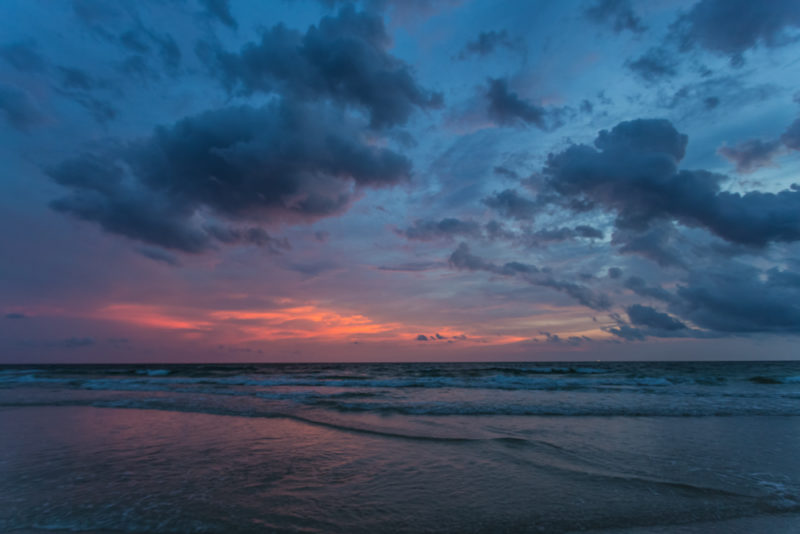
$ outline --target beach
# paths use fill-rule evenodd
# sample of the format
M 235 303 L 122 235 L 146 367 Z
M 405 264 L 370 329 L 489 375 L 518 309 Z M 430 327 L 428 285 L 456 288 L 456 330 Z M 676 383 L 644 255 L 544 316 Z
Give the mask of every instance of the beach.
M 265 366 L 255 369 L 146 368 L 5 370 L 0 400 L 0 495 L 0 527 L 3 531 L 154 532 L 583 532 L 791 532 L 800 512 L 800 465 L 795 452 L 800 439 L 800 416 L 792 412 L 797 385 L 776 383 L 793 375 L 795 364 L 769 364 L 776 384 L 738 383 L 735 372 L 718 373 L 715 388 L 682 400 L 681 409 L 708 410 L 714 402 L 720 415 L 635 415 L 635 405 L 623 416 L 614 395 L 629 395 L 633 386 L 603 385 L 624 380 L 619 367 L 597 366 L 583 372 L 537 365 L 466 365 L 343 366 L 338 368 Z M 491 415 L 481 402 L 513 393 L 551 395 L 550 404 L 568 406 L 577 393 L 597 397 L 591 404 L 610 415 L 520 415 L 507 398 Z M 416 412 L 333 407 L 332 400 L 380 400 L 401 409 L 412 398 L 424 398 L 425 388 L 453 412 L 458 397 L 463 414 L 423 413 L 419 399 L 414 405 Z M 566 381 L 548 390 L 523 389 L 487 390 L 485 381 L 511 375 Z M 737 405 L 726 400 L 737 390 L 752 400 L 757 393 L 770 399 L 748 404 L 776 413 L 732 413 Z M 676 402 L 668 391 L 698 386 L 687 384 L 639 386 L 637 396 L 663 396 L 662 407 Z M 408 374 L 437 374 L 441 387 L 412 385 Z M 468 373 L 481 388 L 441 386 Z M 674 367 L 664 380 L 678 382 L 682 375 Z M 261 380 L 261 385 L 231 385 Z

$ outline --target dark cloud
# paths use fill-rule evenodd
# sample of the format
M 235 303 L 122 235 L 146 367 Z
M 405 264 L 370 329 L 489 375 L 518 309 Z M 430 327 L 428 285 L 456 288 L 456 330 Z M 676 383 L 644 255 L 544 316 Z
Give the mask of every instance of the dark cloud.
M 418 85 L 409 66 L 387 52 L 390 42 L 381 17 L 375 13 L 357 12 L 349 5 L 342 8 L 336 16 L 327 16 L 303 34 L 279 24 L 264 32 L 260 44 L 248 43 L 238 54 L 207 47 L 199 52 L 230 91 L 238 90 L 246 93 L 261 92 L 280 92 L 298 99 L 329 99 L 341 104 L 353 106 L 368 111 L 373 128 L 388 127 L 405 123 L 416 108 L 439 108 L 442 104 L 442 95 L 427 90 Z
M 735 333 L 775 332 L 800 333 L 800 274 L 773 268 L 765 273 L 752 267 L 732 263 L 727 265 L 725 271 L 692 272 L 685 285 L 678 286 L 677 296 L 681 299 L 670 307 L 671 311 L 701 327 L 720 332 Z
M 121 34 L 118 40 L 121 46 L 131 54 L 121 63 L 120 68 L 125 74 L 138 77 L 143 81 L 160 79 L 164 72 L 174 76 L 177 72 L 181 62 L 182 54 L 180 49 L 175 40 L 168 34 L 159 34 L 143 27 L 138 27 Z M 162 63 L 163 71 L 157 67 L 153 66 L 149 58 L 155 55 Z
M 678 233 L 671 222 L 653 223 L 645 229 L 633 228 L 616 229 L 613 234 L 611 243 L 620 247 L 619 252 L 623 254 L 634 254 L 651 260 L 663 267 L 685 267 L 682 249 L 676 244 Z
M 119 111 L 108 101 L 97 97 L 94 92 L 100 89 L 108 89 L 109 85 L 106 81 L 98 79 L 82 69 L 65 67 L 58 67 L 60 78 L 60 87 L 55 90 L 63 96 L 75 102 L 88 111 L 97 122 L 104 124 L 116 118 Z
M 481 235 L 481 229 L 479 223 L 472 221 L 466 221 L 454 218 L 446 218 L 439 221 L 425 220 L 417 219 L 412 226 L 404 230 L 399 230 L 398 233 L 409 239 L 425 241 L 429 241 L 442 238 L 451 239 L 457 236 L 468 237 L 477 237 Z
M 20 313 L 8 313 L 3 316 L 7 319 L 24 319 L 28 317 L 24 314 Z
M 703 338 L 718 337 L 716 333 L 691 328 L 685 324 L 666 313 L 661 312 L 649 306 L 644 306 L 636 304 L 625 308 L 630 322 L 625 321 L 620 314 L 612 313 L 608 316 L 617 324 L 613 327 L 605 327 L 604 330 L 628 341 L 642 341 L 649 337 L 664 338 Z
M 111 155 L 100 155 L 85 154 L 64 162 L 48 171 L 51 177 L 60 184 L 71 189 L 73 193 L 51 203 L 52 208 L 84 220 L 96 222 L 106 231 L 163 247 L 188 252 L 199 252 L 211 248 L 210 237 L 200 229 L 193 226 L 190 220 L 194 213 L 194 207 L 177 199 L 173 199 L 138 183 L 127 183 L 124 167 Z
M 416 338 L 417 341 L 427 341 L 429 340 L 428 336 L 427 336 L 423 334 L 419 334 Z
M 455 251 L 449 256 L 448 263 L 452 266 L 459 270 L 480 271 L 485 271 L 498 273 L 502 270 L 494 264 L 483 259 L 471 253 L 467 243 L 461 243 Z
M 574 145 L 559 153 L 550 155 L 543 171 L 549 188 L 570 201 L 581 198 L 617 213 L 617 228 L 645 230 L 655 222 L 675 219 L 685 225 L 703 227 L 728 241 L 753 246 L 763 246 L 772 241 L 800 241 L 800 192 L 787 190 L 778 193 L 748 192 L 744 194 L 721 191 L 720 185 L 728 177 L 701 170 L 678 170 L 678 164 L 684 155 L 688 139 L 664 119 L 640 119 L 620 123 L 609 131 L 601 131 L 593 146 Z
M 156 46 L 157 52 L 163 64 L 167 71 L 174 74 L 180 66 L 182 55 L 181 51 L 177 43 L 170 35 L 165 33 L 160 35 L 149 31 L 149 36 Z
M 631 276 L 624 282 L 624 286 L 632 291 L 637 295 L 649 298 L 654 298 L 666 302 L 676 302 L 676 298 L 673 294 L 659 286 L 651 286 L 647 284 L 645 280 L 637 276 Z
M 385 271 L 410 272 L 422 272 L 443 267 L 446 265 L 441 262 L 409 262 L 396 265 L 384 265 L 376 267 L 380 270 Z
M 46 62 L 44 58 L 38 51 L 34 42 L 30 41 L 11 43 L 0 47 L 0 56 L 18 71 L 27 73 L 44 71 L 46 67 Z
M 637 14 L 633 11 L 629 0 L 595 0 L 585 8 L 584 13 L 586 17 L 596 23 L 610 26 L 617 33 L 627 30 L 636 33 L 642 33 L 646 28 Z
M 677 74 L 678 61 L 665 50 L 661 48 L 652 48 L 636 59 L 627 61 L 625 66 L 642 79 L 651 83 L 656 82 L 662 79 L 672 77 Z
M 504 224 L 495 220 L 492 220 L 485 224 L 485 230 L 487 235 L 490 240 L 500 239 L 513 240 L 518 238 L 517 234 L 509 230 L 507 230 Z
M 622 268 L 616 267 L 610 267 L 608 270 L 608 274 L 609 278 L 614 279 L 618 279 L 622 276 L 623 272 Z
M 790 125 L 781 137 L 781 140 L 785 146 L 791 149 L 796 150 L 800 150 L 800 119 L 797 119 Z
M 323 260 L 319 261 L 302 263 L 292 263 L 284 266 L 307 277 L 316 277 L 323 273 L 331 271 L 339 268 L 339 264 L 328 260 Z
M 129 30 L 122 33 L 119 37 L 120 44 L 130 52 L 141 54 L 145 54 L 150 51 L 150 47 L 145 39 L 146 35 L 142 32 L 137 30 Z
M 695 4 L 689 12 L 681 16 L 673 26 L 673 31 L 679 34 L 685 49 L 695 46 L 699 46 L 716 53 L 730 56 L 733 65 L 742 64 L 744 51 L 759 45 L 773 47 L 792 42 L 792 37 L 788 34 L 787 29 L 800 27 L 800 4 L 795 0 L 773 0 L 762 2 L 747 0 L 701 0 Z
M 24 131 L 44 122 L 44 117 L 35 105 L 27 93 L 13 86 L 0 83 L 0 116 L 4 116 L 7 121 L 17 130 Z
M 781 140 L 772 140 L 750 139 L 733 146 L 723 146 L 718 149 L 718 153 L 730 161 L 735 164 L 737 172 L 744 173 L 752 172 L 762 167 L 771 165 L 774 157 L 780 152 L 782 144 Z
M 516 190 L 511 189 L 507 189 L 482 200 L 485 204 L 505 217 L 521 220 L 529 220 L 533 218 L 541 206 L 536 201 L 520 196 Z
M 645 335 L 640 329 L 633 327 L 626 323 L 622 322 L 618 322 L 617 326 L 605 329 L 610 333 L 611 333 L 628 341 L 642 341 L 645 339 Z
M 665 313 L 660 312 L 651 307 L 635 304 L 625 309 L 632 324 L 656 329 L 669 331 L 682 330 L 688 328 L 685 324 Z
M 592 239 L 601 239 L 605 236 L 602 230 L 586 225 L 579 225 L 573 228 L 563 227 L 546 230 L 538 230 L 531 235 L 536 239 L 544 241 L 561 241 L 576 238 L 576 237 Z
M 48 171 L 55 181 L 71 189 L 71 194 L 52 203 L 54 209 L 100 224 L 105 230 L 159 246 L 187 252 L 199 252 L 212 247 L 212 239 L 225 241 L 212 226 L 197 224 L 205 212 L 227 220 L 310 221 L 343 211 L 357 195 L 360 188 L 389 186 L 407 179 L 410 174 L 410 162 L 398 153 L 364 143 L 362 131 L 334 110 L 282 102 L 275 102 L 262 108 L 235 107 L 212 111 L 186 118 L 169 127 L 159 127 L 150 138 L 99 154 L 85 154 L 66 161 Z M 254 234 L 247 232 L 232 240 L 254 242 Z M 268 237 L 264 243 L 282 248 Z
M 96 36 L 117 46 L 127 54 L 127 58 L 119 65 L 120 70 L 126 74 L 139 77 L 142 81 L 159 79 L 163 71 L 150 64 L 149 58 L 154 57 L 160 60 L 165 71 L 172 75 L 176 74 L 182 58 L 181 50 L 171 33 L 160 33 L 145 25 L 137 11 L 137 3 L 120 4 L 104 2 L 100 0 L 72 0 L 73 11 L 83 25 Z
M 181 265 L 179 259 L 174 255 L 162 249 L 146 247 L 144 247 L 137 250 L 141 255 L 152 260 L 176 267 Z
M 286 238 L 275 238 L 271 236 L 263 229 L 258 227 L 242 228 L 227 227 L 216 225 L 210 225 L 205 227 L 205 231 L 211 236 L 223 243 L 228 244 L 247 244 L 262 247 L 275 255 L 292 248 L 289 242 Z
M 161 74 L 158 69 L 151 67 L 145 56 L 137 54 L 128 57 L 118 65 L 119 71 L 129 78 L 134 78 L 141 83 L 146 83 L 153 80 L 161 80 Z
M 550 122 L 554 112 L 545 108 L 521 99 L 516 92 L 510 91 L 507 80 L 501 79 L 495 79 L 489 78 L 486 96 L 488 103 L 488 116 L 498 124 L 503 126 L 524 125 L 532 125 L 544 130 L 550 128 Z
M 657 310 L 650 306 L 635 304 L 626 309 L 631 325 L 612 313 L 618 327 L 607 330 L 620 337 L 631 340 L 648 337 L 693 337 L 706 338 L 724 335 L 742 335 L 758 333 L 800 333 L 800 273 L 774 268 L 764 271 L 736 262 L 729 262 L 721 269 L 699 270 L 689 272 L 687 279 L 678 286 L 674 294 L 658 286 L 649 286 L 643 279 L 634 276 L 627 279 L 624 285 L 640 296 L 658 300 L 665 303 L 671 315 Z M 689 327 L 685 321 L 689 321 L 704 330 Z
M 584 336 L 570 336 L 565 338 L 547 331 L 540 331 L 539 333 L 545 336 L 545 342 L 553 344 L 564 344 L 572 346 L 577 346 L 587 342 L 592 342 L 591 338 Z
M 493 170 L 495 174 L 497 174 L 506 178 L 517 180 L 519 177 L 518 173 L 512 170 L 502 166 L 496 166 Z
M 105 124 L 117 118 L 119 111 L 109 102 L 105 100 L 97 98 L 87 94 L 75 93 L 66 93 L 64 94 L 82 107 L 100 124 Z
M 596 293 L 582 285 L 567 281 L 553 278 L 549 271 L 544 269 L 541 270 L 532 265 L 518 262 L 508 262 L 502 265 L 498 265 L 473 254 L 466 243 L 461 243 L 449 258 L 450 266 L 459 270 L 476 271 L 483 271 L 502 276 L 518 276 L 532 285 L 551 288 L 568 295 L 580 303 L 593 309 L 604 310 L 610 307 L 611 303 L 606 295 Z
M 507 230 L 498 221 L 492 221 L 486 225 L 487 235 L 491 240 L 502 239 L 529 247 L 540 247 L 555 243 L 582 238 L 587 239 L 601 239 L 605 236 L 603 230 L 587 225 L 579 225 L 575 227 L 561 227 L 547 228 L 534 231 L 530 228 L 524 228 L 520 233 Z
M 703 79 L 698 82 L 689 83 L 681 87 L 671 95 L 665 93 L 659 97 L 658 105 L 670 110 L 682 110 L 687 117 L 716 108 L 724 101 L 724 109 L 736 109 L 743 106 L 761 103 L 774 96 L 781 90 L 773 84 L 750 84 L 746 83 L 747 76 L 731 76 L 727 75 Z
M 207 14 L 211 17 L 216 19 L 223 24 L 233 29 L 237 29 L 238 25 L 231 13 L 229 0 L 200 0 L 201 5 L 205 8 Z
M 758 139 L 746 140 L 730 147 L 724 145 L 718 149 L 718 153 L 736 165 L 737 172 L 744 173 L 752 172 L 760 168 L 772 165 L 774 158 L 781 154 L 785 149 L 794 150 L 800 150 L 800 119 L 793 122 L 779 138 L 766 140 Z
M 513 50 L 521 47 L 522 43 L 519 39 L 511 39 L 506 30 L 499 31 L 491 30 L 493 31 L 481 32 L 474 41 L 469 41 L 459 53 L 458 58 L 463 60 L 473 55 L 484 57 L 491 54 L 501 47 Z
M 536 285 L 553 288 L 570 296 L 581 304 L 595 310 L 606 310 L 610 308 L 612 304 L 607 295 L 600 293 L 596 293 L 585 286 L 575 283 L 567 281 L 555 279 L 551 277 L 548 277 L 535 282 Z
M 91 75 L 84 70 L 76 68 L 58 67 L 61 77 L 61 85 L 64 89 L 73 90 L 91 91 L 95 89 L 101 84 Z
M 509 262 L 501 266 L 497 265 L 471 253 L 470 249 L 466 243 L 461 243 L 448 259 L 449 265 L 459 270 L 480 271 L 485 271 L 505 276 L 513 276 L 517 274 L 529 274 L 538 273 L 539 269 L 532 265 L 515 262 Z

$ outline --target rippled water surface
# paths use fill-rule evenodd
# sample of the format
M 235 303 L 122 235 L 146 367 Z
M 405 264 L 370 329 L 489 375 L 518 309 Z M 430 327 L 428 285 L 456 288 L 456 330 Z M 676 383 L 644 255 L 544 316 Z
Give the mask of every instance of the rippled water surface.
M 294 365 L 86 366 L 0 366 L 0 531 L 231 532 L 562 532 L 637 528 L 636 532 L 704 532 L 717 525 L 721 532 L 800 532 L 800 363 L 386 364 Z

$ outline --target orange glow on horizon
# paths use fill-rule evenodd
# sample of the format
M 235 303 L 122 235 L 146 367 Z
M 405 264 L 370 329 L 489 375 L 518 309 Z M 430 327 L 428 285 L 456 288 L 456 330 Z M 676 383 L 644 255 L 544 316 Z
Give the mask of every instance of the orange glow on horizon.
M 128 303 L 115 303 L 99 309 L 89 314 L 92 318 L 126 323 L 149 329 L 174 331 L 188 337 L 208 336 L 209 342 L 231 344 L 262 341 L 288 340 L 292 339 L 338 341 L 368 340 L 381 342 L 418 343 L 416 337 L 422 333 L 432 338 L 438 333 L 441 337 L 437 342 L 448 340 L 460 343 L 491 345 L 500 345 L 526 341 L 528 337 L 505 333 L 488 334 L 464 332 L 460 329 L 444 326 L 435 327 L 376 321 L 365 315 L 332 309 L 316 303 L 297 303 L 287 299 L 279 302 L 286 307 L 250 310 L 209 310 L 190 308 Z

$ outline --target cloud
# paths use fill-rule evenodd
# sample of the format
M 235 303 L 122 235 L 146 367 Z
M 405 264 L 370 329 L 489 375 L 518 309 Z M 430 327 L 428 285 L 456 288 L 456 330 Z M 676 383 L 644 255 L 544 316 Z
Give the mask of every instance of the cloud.
M 417 341 L 427 341 L 429 340 L 428 336 L 427 336 L 423 334 L 419 334 L 416 338 Z
M 744 52 L 758 45 L 774 47 L 793 42 L 786 30 L 800 27 L 800 4 L 794 0 L 773 0 L 766 2 L 756 2 L 749 0 L 701 0 L 694 5 L 691 10 L 680 17 L 673 26 L 673 31 L 680 36 L 684 49 L 698 46 L 715 53 L 729 56 L 733 65 L 742 65 Z
M 718 149 L 718 153 L 736 165 L 737 172 L 744 173 L 752 172 L 760 168 L 773 165 L 773 160 L 786 149 L 793 150 L 800 150 L 800 119 L 793 122 L 779 138 L 766 140 L 758 139 L 746 140 L 730 147 L 724 145 Z
M 591 338 L 584 336 L 569 336 L 565 338 L 547 331 L 540 331 L 539 333 L 545 336 L 545 342 L 552 344 L 565 344 L 571 346 L 578 346 L 587 342 L 592 342 Z
M 213 218 L 233 221 L 308 222 L 344 211 L 363 188 L 390 186 L 409 179 L 411 169 L 410 160 L 390 150 L 367 144 L 359 125 L 348 120 L 335 110 L 280 101 L 260 108 L 245 106 L 220 109 L 185 118 L 168 127 L 159 127 L 149 138 L 101 153 L 86 153 L 65 161 L 47 171 L 53 179 L 70 190 L 70 194 L 51 203 L 54 209 L 98 224 L 107 231 L 162 247 L 187 252 L 201 252 L 213 247 L 213 241 L 262 241 L 272 247 L 282 248 L 277 241 L 248 232 L 235 235 L 214 230 Z
M 441 262 L 409 262 L 396 265 L 383 265 L 376 267 L 380 270 L 385 271 L 408 272 L 422 272 L 443 267 L 445 264 Z
M 525 236 L 531 242 L 537 243 L 540 242 L 555 242 L 578 238 L 597 239 L 601 239 L 605 236 L 602 230 L 586 225 L 579 225 L 573 228 L 567 227 L 563 227 L 539 230 Z
M 477 237 L 481 235 L 481 229 L 479 223 L 472 221 L 465 221 L 454 218 L 446 218 L 439 221 L 425 220 L 417 219 L 412 226 L 404 230 L 399 230 L 398 233 L 411 240 L 430 241 L 442 238 L 451 239 L 457 236 L 472 237 Z
M 764 273 L 757 269 L 739 264 L 729 263 L 724 270 L 691 273 L 685 285 L 680 285 L 677 289 L 678 301 L 671 306 L 670 310 L 701 327 L 716 331 L 730 333 L 778 332 L 789 333 L 800 333 L 800 275 L 791 271 L 772 269 Z
M 116 118 L 119 111 L 109 102 L 91 94 L 98 89 L 108 89 L 109 85 L 106 81 L 98 79 L 81 69 L 65 67 L 58 67 L 60 78 L 60 88 L 56 88 L 57 92 L 77 103 L 88 111 L 99 123 L 104 124 Z
M 625 66 L 642 79 L 647 82 L 653 83 L 665 78 L 676 76 L 678 61 L 662 48 L 652 48 L 636 59 L 627 61 Z
M 76 68 L 58 67 L 61 77 L 61 84 L 64 89 L 74 90 L 91 91 L 101 85 L 95 78 L 84 70 Z
M 449 258 L 449 265 L 458 270 L 490 272 L 497 275 L 511 277 L 518 276 L 532 285 L 551 288 L 568 295 L 580 303 L 592 309 L 603 310 L 607 309 L 611 306 L 611 302 L 605 294 L 596 293 L 587 287 L 568 281 L 555 279 L 545 270 L 541 270 L 535 266 L 519 262 L 508 262 L 502 265 L 498 265 L 473 254 L 466 243 L 461 243 Z
M 710 338 L 719 337 L 718 333 L 691 328 L 685 324 L 666 313 L 661 312 L 651 307 L 636 304 L 625 308 L 630 322 L 625 321 L 619 313 L 612 313 L 608 316 L 615 321 L 616 326 L 602 328 L 607 332 L 629 341 L 643 341 L 649 337 L 662 338 Z
M 0 116 L 4 116 L 7 121 L 16 129 L 22 131 L 27 131 L 32 127 L 40 124 L 44 122 L 44 117 L 32 101 L 28 94 L 22 90 L 10 85 L 0 83 Z
M 471 56 L 475 55 L 483 57 L 491 54 L 501 47 L 513 50 L 521 47 L 523 43 L 519 40 L 512 40 L 506 30 L 498 31 L 493 30 L 479 33 L 475 40 L 469 41 L 464 47 L 458 55 L 458 59 L 463 60 Z
M 263 32 L 260 43 L 248 43 L 237 53 L 229 53 L 209 45 L 200 49 L 200 54 L 228 89 L 249 94 L 255 92 L 278 92 L 302 100 L 325 99 L 367 111 L 374 129 L 404 124 L 415 109 L 439 108 L 442 104 L 442 95 L 427 90 L 418 85 L 409 66 L 387 52 L 390 42 L 381 17 L 375 13 L 357 12 L 348 4 L 334 16 L 326 16 L 304 34 L 279 24 Z
M 500 126 L 531 125 L 543 130 L 550 128 L 550 123 L 554 113 L 553 111 L 521 99 L 516 92 L 510 91 L 506 80 L 489 78 L 486 96 L 488 103 L 488 116 Z
M 671 222 L 652 223 L 646 229 L 634 228 L 619 228 L 614 231 L 611 243 L 620 247 L 619 252 L 623 254 L 634 254 L 651 260 L 663 267 L 686 267 L 680 247 L 676 246 L 676 240 L 679 235 L 674 226 Z
M 784 144 L 787 147 L 794 150 L 800 150 L 800 119 L 797 119 L 790 125 L 781 137 L 781 140 Z
M 737 172 L 742 173 L 749 173 L 754 171 L 761 167 L 770 166 L 774 157 L 780 153 L 782 144 L 781 140 L 772 140 L 750 139 L 733 146 L 723 146 L 718 149 L 718 153 L 730 161 L 735 164 Z
M 162 249 L 146 247 L 138 248 L 138 252 L 143 256 L 155 261 L 164 263 L 171 266 L 180 266 L 181 264 L 176 256 Z
M 800 219 L 796 215 L 800 209 L 800 192 L 789 190 L 773 193 L 753 191 L 742 194 L 722 191 L 720 185 L 728 177 L 702 170 L 679 170 L 677 166 L 685 153 L 688 137 L 676 131 L 670 122 L 662 119 L 640 119 L 620 123 L 609 131 L 601 130 L 593 146 L 573 145 L 558 154 L 550 154 L 542 172 L 549 188 L 571 202 L 579 199 L 601 206 L 617 214 L 617 228 L 645 231 L 654 223 L 675 220 L 687 226 L 702 227 L 730 242 L 759 247 L 774 241 L 790 242 L 800 240 Z
M 44 71 L 46 67 L 46 62 L 44 58 L 38 51 L 34 42 L 30 41 L 24 41 L 3 45 L 0 49 L 0 56 L 18 71 L 26 73 L 39 72 Z
M 631 276 L 624 282 L 624 286 L 640 296 L 657 299 L 666 302 L 676 302 L 676 298 L 673 294 L 659 286 L 649 286 L 642 277 L 635 276 Z
M 292 248 L 289 242 L 286 238 L 275 238 L 271 236 L 263 229 L 258 227 L 243 228 L 228 227 L 216 225 L 210 225 L 205 227 L 205 231 L 219 241 L 226 244 L 247 244 L 262 247 L 275 255 Z
M 584 13 L 587 18 L 596 23 L 610 26 L 616 33 L 620 33 L 626 29 L 634 33 L 642 33 L 646 28 L 642 23 L 640 17 L 636 15 L 631 6 L 629 0 L 596 0 L 585 8 Z
M 238 25 L 231 13 L 229 0 L 200 0 L 201 5 L 205 6 L 206 13 L 212 18 L 214 18 L 223 24 L 233 29 L 237 29 Z
M 614 327 L 607 328 L 608 332 L 629 341 L 643 341 L 646 336 L 640 329 L 633 327 L 621 321 Z
M 630 320 L 634 325 L 648 327 L 668 331 L 683 330 L 687 328 L 685 324 L 665 313 L 660 312 L 651 307 L 637 304 L 625 308 Z
M 689 271 L 686 281 L 678 285 L 673 294 L 659 286 L 649 286 L 641 277 L 631 276 L 623 284 L 638 295 L 663 302 L 670 313 L 661 312 L 650 306 L 634 304 L 625 308 L 631 324 L 612 313 L 618 327 L 608 329 L 609 333 L 631 340 L 643 339 L 647 337 L 689 337 L 706 338 L 724 335 L 743 335 L 759 333 L 800 333 L 800 273 L 774 268 L 764 271 L 736 262 L 728 262 L 723 266 L 711 269 Z M 703 330 L 688 326 L 687 321 Z
M 28 317 L 24 314 L 20 313 L 8 313 L 3 316 L 7 319 L 24 319 Z
M 533 219 L 540 207 L 536 201 L 520 196 L 516 190 L 511 189 L 507 189 L 484 199 L 483 203 L 495 210 L 503 216 L 519 220 L 528 220 Z

